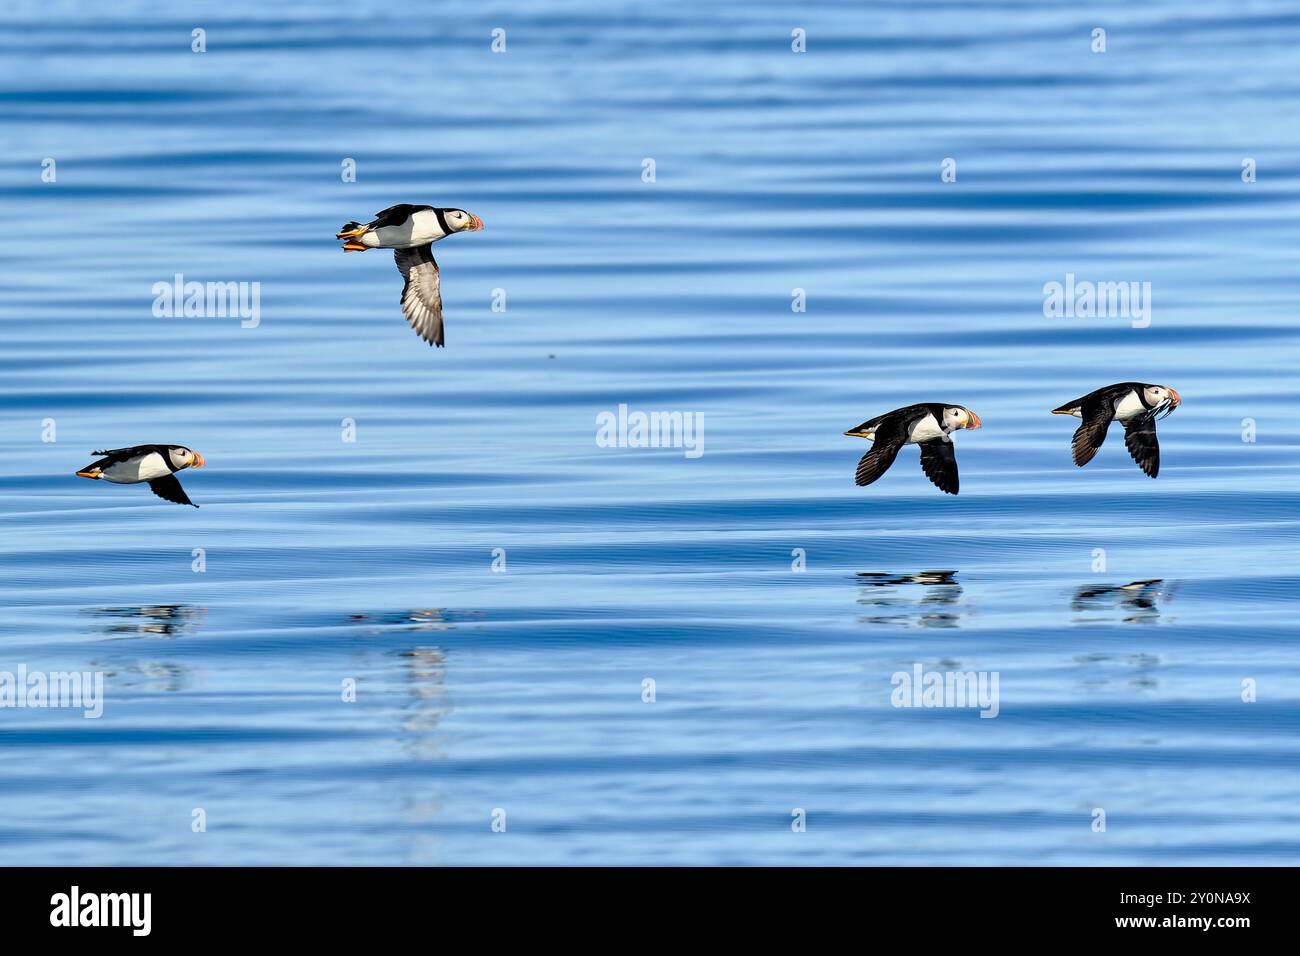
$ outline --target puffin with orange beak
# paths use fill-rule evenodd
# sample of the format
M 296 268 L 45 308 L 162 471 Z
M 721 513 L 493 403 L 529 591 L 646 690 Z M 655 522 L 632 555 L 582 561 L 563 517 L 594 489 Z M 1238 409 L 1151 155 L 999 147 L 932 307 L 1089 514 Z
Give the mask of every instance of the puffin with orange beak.
M 1169 416 L 1182 403 L 1178 391 L 1166 386 L 1127 382 L 1104 387 L 1054 409 L 1051 413 L 1076 416 L 1083 421 L 1075 432 L 1072 441 L 1072 456 L 1075 464 L 1081 467 L 1091 461 L 1103 443 L 1112 420 L 1117 420 L 1125 426 L 1125 444 L 1131 456 L 1145 474 L 1153 478 L 1159 475 L 1160 456 L 1155 424 L 1157 418 Z
M 91 454 L 106 456 L 77 471 L 76 476 L 122 484 L 147 483 L 154 494 L 168 501 L 198 508 L 187 496 L 174 474 L 189 467 L 197 468 L 205 466 L 204 456 L 184 446 L 172 445 L 142 445 L 116 449 L 95 451 Z
M 873 446 L 861 459 L 856 470 L 855 480 L 858 486 L 868 485 L 879 479 L 892 465 L 901 448 L 907 444 L 918 444 L 920 451 L 920 461 L 922 469 L 931 482 L 943 492 L 955 495 L 959 492 L 959 476 L 951 434 L 958 429 L 977 429 L 983 425 L 978 415 L 962 406 L 937 403 L 922 403 L 895 410 L 867 421 L 845 432 L 846 436 L 873 439 Z
M 445 343 L 443 326 L 439 268 L 431 253 L 431 244 L 455 232 L 483 230 L 484 224 L 479 217 L 460 209 L 407 204 L 398 204 L 383 210 L 370 223 L 347 222 L 335 236 L 344 241 L 343 250 L 347 252 L 379 248 L 394 248 L 396 265 L 405 280 L 400 300 L 404 315 L 418 335 L 429 344 L 443 347 Z

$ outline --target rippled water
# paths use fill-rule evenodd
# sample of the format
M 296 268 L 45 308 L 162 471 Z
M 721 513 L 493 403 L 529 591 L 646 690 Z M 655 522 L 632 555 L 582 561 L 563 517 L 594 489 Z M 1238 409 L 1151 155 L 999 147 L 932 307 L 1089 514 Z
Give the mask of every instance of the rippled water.
M 0 18 L 0 172 L 9 236 L 0 273 L 0 670 L 104 672 L 103 718 L 65 709 L 0 709 L 0 859 L 7 863 L 1294 863 L 1300 846 L 1296 524 L 1300 98 L 1293 76 L 1300 16 L 1285 3 L 921 4 L 537 4 L 378 8 L 324 1 L 292 13 L 239 0 L 160 14 L 153 5 L 19 4 Z M 390 256 L 339 254 L 337 226 L 402 200 L 464 207 L 488 229 L 440 243 L 448 349 L 430 350 L 402 322 Z M 852 470 L 866 443 L 840 433 L 868 417 L 919 400 L 973 407 L 986 427 L 957 436 L 963 494 L 943 497 L 924 480 L 910 448 L 878 485 L 855 489 Z M 1046 411 L 1099 385 L 1132 379 L 1174 385 L 1185 405 L 1161 425 L 1162 475 L 1150 482 L 1127 460 L 1118 431 L 1084 471 L 1069 463 L 1071 423 Z M 177 441 L 202 451 L 209 467 L 181 475 L 198 511 L 71 475 L 96 447 Z M 596 416 L 620 406 L 704 415 L 704 453 L 597 446 Z M 1044 317 L 1044 285 L 1069 274 L 1092 281 L 1151 282 L 1151 321 Z M 997 674 L 999 713 L 891 706 L 892 676 L 916 667 Z M 186 279 L 261 283 L 261 320 L 153 317 L 153 283 Z M 1107 29 L 1107 52 L 1090 51 L 1092 28 Z

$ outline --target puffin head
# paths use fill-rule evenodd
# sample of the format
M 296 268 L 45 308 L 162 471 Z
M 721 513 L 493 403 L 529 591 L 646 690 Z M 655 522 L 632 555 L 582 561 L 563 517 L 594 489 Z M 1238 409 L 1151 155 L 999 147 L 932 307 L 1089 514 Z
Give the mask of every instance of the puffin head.
M 1170 413 L 1181 404 L 1181 397 L 1175 390 L 1166 386 L 1152 385 L 1143 385 L 1145 403 L 1151 408 L 1165 411 L 1166 415 Z
M 480 218 L 466 211 L 458 209 L 445 209 L 442 214 L 453 232 L 468 231 L 478 231 L 484 229 L 484 224 Z
M 190 467 L 203 467 L 206 463 L 202 455 L 183 446 L 170 446 L 167 451 L 173 465 L 178 470 Z
M 943 427 L 948 431 L 959 429 L 977 429 L 983 426 L 978 415 L 962 406 L 950 406 L 943 409 Z

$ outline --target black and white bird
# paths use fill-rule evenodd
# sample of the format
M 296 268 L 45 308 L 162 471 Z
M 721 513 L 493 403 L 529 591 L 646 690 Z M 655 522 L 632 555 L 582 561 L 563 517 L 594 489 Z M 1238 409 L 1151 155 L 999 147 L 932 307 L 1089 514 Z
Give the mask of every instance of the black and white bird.
M 867 421 L 843 434 L 849 436 L 873 439 L 873 447 L 861 459 L 856 470 L 856 485 L 864 486 L 875 482 L 887 471 L 904 445 L 915 444 L 919 445 L 921 468 L 934 485 L 946 493 L 957 495 L 959 490 L 959 476 L 951 433 L 957 429 L 979 429 L 983 424 L 976 414 L 962 406 L 937 403 L 922 403 L 895 410 Z
M 476 216 L 463 210 L 425 205 L 399 204 L 383 210 L 370 223 L 347 222 L 335 236 L 345 241 L 343 251 L 364 251 L 371 248 L 394 248 L 397 268 L 405 280 L 400 301 L 404 315 L 418 335 L 429 344 L 444 347 L 444 338 L 439 268 L 431 253 L 431 244 L 453 233 L 483 230 L 483 221 Z
M 122 484 L 147 483 L 154 494 L 170 502 L 197 507 L 188 497 L 175 476 L 177 472 L 192 467 L 204 467 L 205 461 L 202 455 L 184 446 L 155 444 L 107 450 L 97 450 L 91 454 L 105 456 L 76 472 L 76 476 Z
M 1112 420 L 1119 420 L 1125 426 L 1125 443 L 1131 457 L 1148 476 L 1156 478 L 1159 472 L 1160 456 L 1155 424 L 1157 417 L 1166 417 L 1182 403 L 1177 391 L 1166 386 L 1128 382 L 1103 387 L 1054 409 L 1052 413 L 1077 416 L 1082 420 L 1074 434 L 1071 447 L 1074 463 L 1081 467 L 1091 461 L 1104 442 Z

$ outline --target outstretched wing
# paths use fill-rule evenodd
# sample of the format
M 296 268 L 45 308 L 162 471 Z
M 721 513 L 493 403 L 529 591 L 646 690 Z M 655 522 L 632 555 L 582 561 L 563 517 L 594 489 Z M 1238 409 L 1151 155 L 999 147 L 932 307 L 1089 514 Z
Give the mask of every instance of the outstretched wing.
M 1159 470 L 1159 450 L 1154 415 L 1145 415 L 1127 422 L 1125 428 L 1125 444 L 1132 458 L 1149 477 L 1157 478 Z
M 197 507 L 187 496 L 177 478 L 173 475 L 168 475 L 149 481 L 149 488 L 154 494 L 170 502 Z
M 959 478 L 954 445 L 950 439 L 940 437 L 919 443 L 921 467 L 926 475 L 936 487 L 946 493 L 957 495 L 959 488 Z
M 401 303 L 404 315 L 417 334 L 428 343 L 442 348 L 445 344 L 443 326 L 439 270 L 431 252 L 431 244 L 412 248 L 400 248 L 395 250 L 395 262 L 405 281 L 401 297 Z
M 856 470 L 855 479 L 857 486 L 866 486 L 878 480 L 889 468 L 895 460 L 906 439 L 906 424 L 899 415 L 882 419 L 876 428 L 872 447 L 860 460 Z
M 119 449 L 104 449 L 92 451 L 92 455 L 106 456 L 105 461 L 109 463 L 125 461 L 143 454 L 156 450 L 158 446 L 133 446 Z
M 433 209 L 430 205 L 407 204 L 403 203 L 389 207 L 377 213 L 374 220 L 368 224 L 368 228 L 373 230 L 386 226 L 400 226 L 408 220 L 411 214 L 417 211 Z
M 1080 409 L 1082 422 L 1074 434 L 1072 442 L 1072 455 L 1075 464 L 1080 467 L 1091 461 L 1105 440 L 1109 426 L 1114 416 L 1114 408 L 1112 402 L 1089 396 Z

